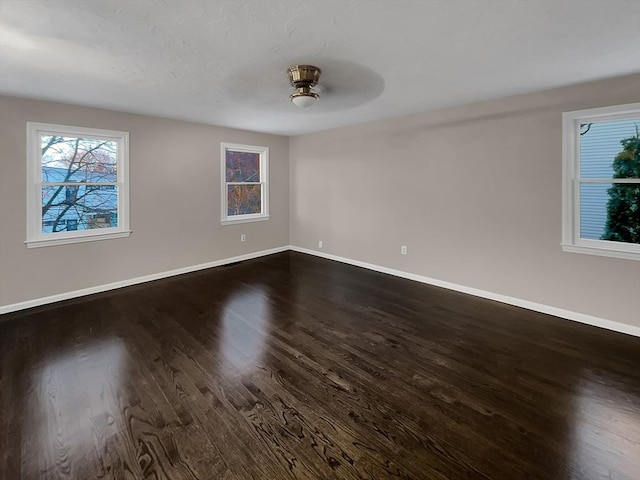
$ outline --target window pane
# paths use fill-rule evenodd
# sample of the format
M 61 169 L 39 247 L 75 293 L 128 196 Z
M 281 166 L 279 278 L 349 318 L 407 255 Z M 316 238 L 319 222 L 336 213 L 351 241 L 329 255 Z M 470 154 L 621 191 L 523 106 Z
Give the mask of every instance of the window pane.
M 239 152 L 230 150 L 226 150 L 226 155 L 225 162 L 226 168 L 226 182 L 260 182 L 260 153 Z
M 42 135 L 41 140 L 42 157 L 41 161 L 43 182 L 61 182 L 65 181 L 86 182 L 116 182 L 117 151 L 118 145 L 116 141 L 85 138 Z
M 640 184 L 582 184 L 580 188 L 580 237 L 587 239 L 617 241 L 627 243 L 640 243 Z
M 262 212 L 261 199 L 261 184 L 251 184 L 249 185 L 228 185 L 228 206 L 227 215 L 230 216 L 252 214 L 258 214 Z
M 118 187 L 104 191 L 100 186 L 80 185 L 67 186 L 42 186 L 42 232 L 46 233 L 114 227 L 118 226 Z
M 640 161 L 638 157 L 638 129 L 640 129 L 640 118 L 634 119 L 582 124 L 580 131 L 580 168 L 581 178 L 640 178 Z

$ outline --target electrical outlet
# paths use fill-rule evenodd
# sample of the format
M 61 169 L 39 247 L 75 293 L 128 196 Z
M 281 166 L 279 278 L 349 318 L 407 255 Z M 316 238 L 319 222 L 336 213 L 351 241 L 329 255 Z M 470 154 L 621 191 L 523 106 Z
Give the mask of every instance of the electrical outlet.
M 407 255 L 407 246 L 403 245 L 401 247 L 401 254 L 403 255 Z
M 240 239 L 241 242 L 245 242 L 246 240 L 246 236 L 245 234 L 241 234 Z
M 323 248 L 323 241 L 319 241 L 318 244 L 318 248 L 321 249 Z

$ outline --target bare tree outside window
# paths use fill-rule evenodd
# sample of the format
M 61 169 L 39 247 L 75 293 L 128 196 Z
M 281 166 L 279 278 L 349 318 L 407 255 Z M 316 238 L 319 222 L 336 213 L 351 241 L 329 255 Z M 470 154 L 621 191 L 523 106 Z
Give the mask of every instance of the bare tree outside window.
M 118 218 L 117 159 L 117 141 L 50 135 L 41 135 L 42 207 L 42 233 L 52 233 L 75 230 L 84 230 L 117 226 Z

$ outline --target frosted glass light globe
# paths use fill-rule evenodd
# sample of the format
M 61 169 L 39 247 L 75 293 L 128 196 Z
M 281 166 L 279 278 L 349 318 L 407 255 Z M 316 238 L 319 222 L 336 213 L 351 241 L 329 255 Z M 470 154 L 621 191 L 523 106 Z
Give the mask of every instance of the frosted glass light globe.
M 317 97 L 310 95 L 292 95 L 291 98 L 292 103 L 299 107 L 305 108 L 309 107 L 313 105 L 317 102 Z

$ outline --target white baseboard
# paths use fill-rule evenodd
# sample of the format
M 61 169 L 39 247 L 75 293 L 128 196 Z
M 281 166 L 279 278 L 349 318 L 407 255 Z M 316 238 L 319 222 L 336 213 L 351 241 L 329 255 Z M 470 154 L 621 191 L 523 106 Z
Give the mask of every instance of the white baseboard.
M 0 314 L 8 313 L 34 307 L 102 292 L 178 275 L 237 262 L 277 253 L 289 250 L 289 246 L 284 246 L 275 248 L 205 263 L 162 272 L 97 286 L 82 289 L 12 304 L 0 306 Z
M 289 245 L 186 267 L 78 290 L 7 305 L 0 307 L 0 314 L 4 314 L 25 309 L 111 290 L 205 269 L 242 261 L 291 250 L 360 267 L 379 272 L 484 298 L 590 325 L 635 336 L 640 338 L 640 328 L 630 325 L 584 314 L 521 299 L 474 288 L 377 265 L 300 247 Z
M 500 302 L 538 312 L 618 332 L 640 337 L 640 327 L 630 325 L 601 318 L 546 305 L 487 291 L 402 271 L 321 252 L 292 245 L 288 247 L 294 251 L 308 254 L 356 266 L 379 272 L 420 282 Z

